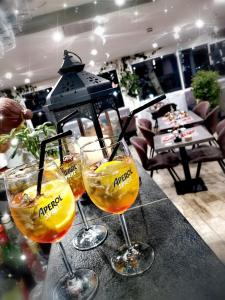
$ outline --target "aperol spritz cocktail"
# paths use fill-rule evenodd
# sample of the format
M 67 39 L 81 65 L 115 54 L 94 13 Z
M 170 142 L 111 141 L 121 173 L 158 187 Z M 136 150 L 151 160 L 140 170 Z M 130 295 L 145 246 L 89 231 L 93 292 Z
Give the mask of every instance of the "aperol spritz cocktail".
M 154 257 L 154 251 L 150 246 L 144 243 L 136 242 L 131 242 L 127 228 L 124 214 L 133 204 L 138 196 L 139 188 L 139 177 L 138 172 L 127 145 L 124 140 L 116 142 L 114 137 L 108 137 L 110 138 L 100 139 L 88 144 L 81 148 L 81 152 L 83 175 L 84 184 L 87 192 L 94 204 L 102 210 L 114 214 L 118 214 L 119 216 L 126 244 L 121 247 L 111 259 L 111 264 L 114 270 L 121 275 L 132 276 L 140 274 L 147 270 L 152 264 Z
M 50 178 L 48 175 L 48 167 L 46 166 L 47 173 L 44 172 L 44 181 L 41 190 L 41 195 L 37 195 L 37 184 L 35 181 L 38 171 L 37 166 L 33 165 L 31 168 L 27 166 L 23 166 L 9 172 L 7 176 L 7 183 L 8 187 L 7 191 L 10 199 L 9 205 L 12 216 L 19 230 L 27 237 L 34 241 L 41 243 L 52 243 L 61 239 L 67 232 L 72 225 L 75 212 L 74 198 L 70 187 L 61 174 L 55 172 L 54 179 L 52 173 Z M 57 168 L 52 162 L 49 168 Z M 26 176 L 27 173 L 27 180 L 25 180 Z
M 61 144 L 53 145 L 47 149 L 48 157 L 54 160 L 64 175 L 71 188 L 80 213 L 80 215 L 84 224 L 84 227 L 74 234 L 74 238 L 72 241 L 74 247 L 79 250 L 89 250 L 94 248 L 98 246 L 103 243 L 107 236 L 107 230 L 104 226 L 100 225 L 89 225 L 80 201 L 80 197 L 84 194 L 85 190 L 82 174 L 80 154 L 80 149 L 77 143 L 76 144 L 76 139 L 72 136 L 61 140 Z M 62 155 L 61 160 L 59 159 L 60 155 L 60 150 Z
M 136 167 L 132 158 L 128 156 L 120 156 L 116 157 L 112 161 L 103 162 L 99 167 L 99 163 L 84 167 L 83 174 L 84 182 L 88 193 L 94 204 L 102 210 L 110 213 L 117 214 L 121 214 L 131 207 L 135 201 L 138 194 L 139 188 L 139 176 Z

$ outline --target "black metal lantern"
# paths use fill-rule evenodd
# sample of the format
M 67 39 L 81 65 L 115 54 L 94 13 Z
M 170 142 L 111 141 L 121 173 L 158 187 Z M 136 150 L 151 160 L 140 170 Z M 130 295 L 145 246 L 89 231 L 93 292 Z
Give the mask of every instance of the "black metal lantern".
M 103 137 L 102 131 L 98 119 L 102 112 L 108 109 L 112 109 L 116 110 L 121 126 L 121 121 L 118 108 L 119 105 L 118 100 L 118 94 L 121 93 L 119 88 L 113 88 L 110 81 L 90 73 L 84 71 L 84 65 L 80 57 L 74 53 L 66 50 L 64 52 L 64 61 L 62 66 L 58 72 L 61 76 L 52 91 L 48 94 L 45 109 L 48 114 L 49 119 L 55 123 L 70 114 L 75 110 L 77 110 L 76 118 L 86 118 L 92 120 L 98 137 L 99 138 Z

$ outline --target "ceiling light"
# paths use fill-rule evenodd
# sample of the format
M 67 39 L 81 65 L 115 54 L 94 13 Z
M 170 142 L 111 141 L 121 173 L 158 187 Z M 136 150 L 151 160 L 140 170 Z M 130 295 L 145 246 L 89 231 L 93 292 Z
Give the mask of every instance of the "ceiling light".
M 19 10 L 17 9 L 15 9 L 14 12 L 15 15 L 18 15 L 19 14 Z
M 95 63 L 92 59 L 89 63 L 90 66 L 93 67 L 95 66 Z
M 139 14 L 138 11 L 135 11 L 134 14 L 136 16 L 140 15 Z
M 67 3 L 63 3 L 63 8 L 67 8 L 68 7 Z
M 168 11 L 167 7 L 165 10 L 164 8 L 164 13 L 167 13 Z
M 115 4 L 118 6 L 123 6 L 124 5 L 126 1 L 124 0 L 115 0 Z
M 174 37 L 176 40 L 180 38 L 180 37 L 179 33 L 175 32 L 174 35 Z
M 17 90 L 16 86 L 13 86 L 13 90 L 17 91 L 15 90 Z
M 98 52 L 96 49 L 92 49 L 91 51 L 91 55 L 95 56 L 96 54 L 97 56 Z
M 57 41 L 57 43 L 61 41 L 63 37 L 63 34 L 59 31 L 55 31 L 52 36 L 52 38 L 56 43 Z
M 152 44 L 152 46 L 154 49 L 158 48 L 158 44 L 156 42 Z
M 11 72 L 7 72 L 5 75 L 5 78 L 8 79 L 12 79 L 12 75 L 13 76 Z
M 27 78 L 24 80 L 25 84 L 29 84 L 30 83 L 30 79 L 28 78 Z
M 205 23 L 204 22 L 203 20 L 199 19 L 195 22 L 196 27 L 199 28 L 203 28 Z
M 94 29 L 94 33 L 99 36 L 102 36 L 104 33 L 105 32 L 105 28 L 104 27 L 99 25 L 100 26 L 98 26 Z
M 106 52 L 105 54 L 107 58 L 107 60 L 110 56 L 110 54 Z
M 96 5 L 98 2 L 96 1 L 92 2 Z
M 182 30 L 181 29 L 179 26 L 175 26 L 174 28 L 174 32 L 177 33 L 178 33 Z

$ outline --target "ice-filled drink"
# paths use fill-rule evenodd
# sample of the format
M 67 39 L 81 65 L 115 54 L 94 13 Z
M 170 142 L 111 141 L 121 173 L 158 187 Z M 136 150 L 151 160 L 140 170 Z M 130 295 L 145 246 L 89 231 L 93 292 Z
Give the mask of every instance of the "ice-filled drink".
M 53 180 L 53 172 L 50 179 L 48 167 L 46 173 L 44 171 L 43 181 L 41 189 L 41 194 L 37 196 L 37 170 L 33 169 L 31 170 L 24 167 L 17 170 L 17 178 L 15 174 L 9 174 L 7 183 L 8 185 L 8 194 L 10 199 L 9 204 L 12 216 L 19 230 L 26 236 L 32 240 L 41 243 L 50 243 L 58 241 L 67 233 L 73 222 L 75 211 L 74 197 L 70 187 L 62 175 L 56 176 L 60 173 L 56 172 Z M 14 180 L 10 181 L 10 177 L 15 177 Z M 59 172 L 56 166 L 54 166 L 55 170 Z
M 139 176 L 135 165 L 131 157 L 127 156 L 118 156 L 112 161 L 106 161 L 99 165 L 99 163 L 94 164 L 88 167 L 86 166 L 83 171 L 83 175 L 85 187 L 89 196 L 96 206 L 105 211 L 115 214 L 121 214 L 131 207 L 135 201 L 138 194 L 139 188 Z
M 75 200 L 78 200 L 82 195 L 85 191 L 82 175 L 81 164 L 80 158 L 77 154 L 77 156 L 72 155 L 68 155 L 63 158 L 63 163 L 60 167 L 60 168 L 68 182 L 72 190 Z

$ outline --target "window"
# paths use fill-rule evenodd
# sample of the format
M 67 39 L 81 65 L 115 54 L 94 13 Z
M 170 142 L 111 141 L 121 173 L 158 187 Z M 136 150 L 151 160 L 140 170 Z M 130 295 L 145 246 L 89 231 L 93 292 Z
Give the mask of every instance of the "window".
M 219 74 L 221 75 L 225 75 L 225 41 L 221 41 L 223 42 L 220 42 L 210 45 L 210 53 L 211 57 L 212 65 L 213 70 L 218 71 Z
M 123 99 L 122 94 L 118 85 L 119 83 L 117 74 L 116 70 L 112 70 L 107 72 L 105 72 L 97 75 L 99 76 L 109 80 L 110 82 L 111 80 L 112 86 L 113 87 L 118 87 L 119 89 L 117 97 L 118 99 L 118 107 L 122 107 L 124 106 L 124 102 Z
M 176 56 L 172 53 L 171 55 L 167 55 L 163 57 L 145 61 L 140 63 L 134 64 L 132 66 L 135 72 L 139 77 L 141 89 L 140 98 L 142 100 L 148 99 L 149 97 L 153 97 L 160 94 L 165 93 L 176 91 L 181 89 L 181 85 Z
M 201 45 L 201 46 L 193 48 L 182 50 L 180 53 L 182 67 L 183 71 L 185 86 L 187 88 L 191 86 L 192 76 L 199 70 L 210 70 L 210 63 L 209 59 L 208 46 L 206 45 Z

